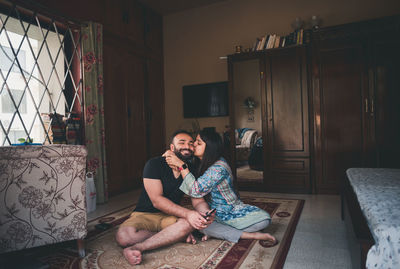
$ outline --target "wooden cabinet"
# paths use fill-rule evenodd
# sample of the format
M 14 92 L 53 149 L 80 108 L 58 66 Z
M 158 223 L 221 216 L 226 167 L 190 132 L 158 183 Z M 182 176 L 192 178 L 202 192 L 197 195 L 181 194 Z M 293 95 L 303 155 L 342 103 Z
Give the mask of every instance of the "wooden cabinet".
M 261 73 L 253 75 L 261 77 L 259 82 L 261 91 L 260 100 L 255 101 L 261 105 L 262 135 L 264 164 L 262 188 L 266 191 L 295 192 L 307 193 L 311 191 L 310 186 L 310 149 L 309 144 L 308 81 L 307 54 L 305 46 L 270 50 L 250 55 L 229 55 L 229 72 L 231 95 L 238 83 L 244 84 L 240 88 L 246 88 L 245 83 L 250 87 L 254 87 L 254 80 L 244 80 L 242 75 L 236 72 L 249 72 L 246 68 L 236 68 L 234 63 L 249 61 L 253 62 L 258 59 L 260 67 L 253 70 Z M 236 114 L 232 112 L 231 117 Z M 231 123 L 236 122 L 231 119 Z
M 373 167 L 400 168 L 400 49 L 400 15 L 381 19 L 319 29 L 313 32 L 312 42 L 306 46 L 302 46 L 274 49 L 258 52 L 230 55 L 228 68 L 230 88 L 235 89 L 238 68 L 233 68 L 236 62 L 259 60 L 259 68 L 251 68 L 252 72 L 260 72 L 260 80 L 262 115 L 264 174 L 263 186 L 258 186 L 258 190 L 285 192 L 339 193 L 343 188 L 346 170 L 351 167 Z M 242 68 L 242 73 L 249 72 L 249 68 Z

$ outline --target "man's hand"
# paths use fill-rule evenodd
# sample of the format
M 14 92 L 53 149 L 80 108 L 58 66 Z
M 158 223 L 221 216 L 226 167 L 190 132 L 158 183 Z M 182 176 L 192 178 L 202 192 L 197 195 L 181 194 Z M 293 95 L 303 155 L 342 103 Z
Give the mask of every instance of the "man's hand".
M 198 230 L 205 229 L 209 224 L 207 220 L 198 212 L 193 210 L 190 210 L 186 215 L 186 219 L 190 224 L 192 227 Z

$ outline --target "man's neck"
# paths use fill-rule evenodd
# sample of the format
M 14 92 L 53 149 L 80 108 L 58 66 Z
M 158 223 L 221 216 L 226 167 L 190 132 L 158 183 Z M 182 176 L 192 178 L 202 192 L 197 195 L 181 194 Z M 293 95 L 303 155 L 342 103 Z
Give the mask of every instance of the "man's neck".
M 177 169 L 172 169 L 175 179 L 178 179 L 179 178 L 181 174 L 180 175 L 180 171 L 175 170 Z

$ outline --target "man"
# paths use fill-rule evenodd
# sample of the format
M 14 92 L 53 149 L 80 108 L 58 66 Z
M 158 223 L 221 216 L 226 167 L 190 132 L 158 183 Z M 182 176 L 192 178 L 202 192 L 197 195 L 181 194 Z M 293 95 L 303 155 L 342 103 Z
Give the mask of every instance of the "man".
M 126 247 L 123 252 L 125 257 L 131 265 L 141 264 L 143 251 L 154 249 L 164 246 L 169 245 L 187 238 L 187 242 L 196 243 L 190 233 L 195 229 L 205 229 L 213 220 L 215 213 L 209 218 L 204 217 L 209 210 L 208 205 L 203 198 L 197 199 L 192 198 L 192 204 L 195 210 L 190 210 L 179 205 L 180 201 L 183 196 L 183 192 L 179 190 L 182 180 L 179 170 L 184 169 L 189 169 L 187 164 L 172 170 L 165 161 L 164 157 L 160 156 L 149 160 L 146 164 L 143 173 L 143 180 L 144 188 L 139 199 L 137 206 L 129 219 L 122 223 L 116 235 L 117 242 L 122 246 Z M 193 157 L 193 140 L 190 134 L 182 129 L 174 133 L 171 140 L 170 149 L 182 160 L 186 163 Z

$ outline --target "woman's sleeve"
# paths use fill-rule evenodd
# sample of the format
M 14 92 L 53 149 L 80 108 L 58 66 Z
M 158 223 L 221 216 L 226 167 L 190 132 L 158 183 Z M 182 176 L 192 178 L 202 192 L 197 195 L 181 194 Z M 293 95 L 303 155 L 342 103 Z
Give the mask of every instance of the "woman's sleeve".
M 212 189 L 218 185 L 224 178 L 226 176 L 227 172 L 223 167 L 219 166 L 211 166 L 204 174 L 197 179 L 190 173 L 186 175 L 180 188 L 184 193 L 192 197 L 197 198 L 203 197 L 212 191 Z

